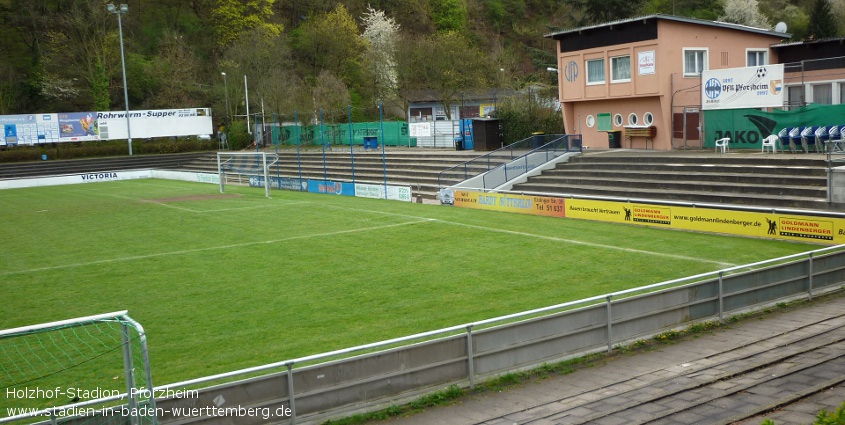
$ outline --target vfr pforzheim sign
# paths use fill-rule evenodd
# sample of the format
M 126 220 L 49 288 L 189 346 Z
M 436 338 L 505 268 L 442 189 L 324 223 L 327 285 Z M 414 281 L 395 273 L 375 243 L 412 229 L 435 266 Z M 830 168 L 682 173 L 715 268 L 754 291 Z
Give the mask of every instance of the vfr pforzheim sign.
M 761 66 L 708 70 L 702 71 L 702 110 L 774 107 L 782 107 L 784 92 L 783 88 L 784 70 L 783 64 Z

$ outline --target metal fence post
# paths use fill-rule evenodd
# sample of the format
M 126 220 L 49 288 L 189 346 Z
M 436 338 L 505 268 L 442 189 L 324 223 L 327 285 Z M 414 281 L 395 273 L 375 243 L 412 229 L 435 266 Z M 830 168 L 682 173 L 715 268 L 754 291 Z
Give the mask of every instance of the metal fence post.
M 470 387 L 470 389 L 474 389 L 474 354 L 472 336 L 472 324 L 466 326 L 467 332 L 467 346 L 468 368 L 468 372 Z
M 812 301 L 813 295 L 813 252 L 809 252 L 808 265 L 808 299 Z
M 292 370 L 293 362 L 288 362 L 290 363 L 286 363 L 287 371 L 288 390 L 289 396 L 289 402 L 291 414 L 291 425 L 296 425 L 296 413 L 294 395 L 294 386 L 293 381 Z
M 723 293 L 723 278 L 724 272 L 720 270 L 718 280 L 718 288 L 719 310 L 719 320 L 723 322 L 723 302 L 724 298 Z
M 612 335 L 612 322 L 611 301 L 612 295 L 608 295 L 606 298 L 607 325 L 608 353 L 612 352 L 612 344 L 613 340 Z

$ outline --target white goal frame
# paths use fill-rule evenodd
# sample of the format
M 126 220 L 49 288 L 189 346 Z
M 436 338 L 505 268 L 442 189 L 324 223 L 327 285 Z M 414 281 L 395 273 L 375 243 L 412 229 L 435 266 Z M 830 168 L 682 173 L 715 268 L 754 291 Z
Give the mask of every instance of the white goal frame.
M 278 162 L 278 155 L 272 153 L 262 152 L 243 152 L 217 151 L 217 168 L 220 184 L 220 193 L 224 193 L 225 189 L 226 175 L 226 165 L 231 163 L 231 161 L 239 157 L 253 158 L 260 159 L 260 170 L 240 170 L 234 169 L 229 172 L 233 174 L 253 176 L 258 172 L 260 177 L 264 179 L 265 196 L 270 199 L 270 188 L 269 167 Z

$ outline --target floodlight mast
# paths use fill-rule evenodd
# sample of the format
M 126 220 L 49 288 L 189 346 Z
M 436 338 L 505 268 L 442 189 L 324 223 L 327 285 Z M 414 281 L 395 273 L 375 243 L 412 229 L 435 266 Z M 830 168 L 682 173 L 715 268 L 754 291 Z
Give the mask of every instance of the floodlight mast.
M 111 13 L 116 14 L 118 18 L 120 43 L 121 58 L 122 64 L 123 85 L 125 101 L 125 107 L 127 130 L 128 152 L 131 157 L 133 153 L 132 148 L 132 142 L 130 124 L 127 81 L 125 61 L 124 46 L 122 30 L 122 24 L 121 15 L 128 13 L 128 4 L 121 4 L 118 9 L 115 5 L 110 3 L 111 4 L 107 4 L 107 10 Z

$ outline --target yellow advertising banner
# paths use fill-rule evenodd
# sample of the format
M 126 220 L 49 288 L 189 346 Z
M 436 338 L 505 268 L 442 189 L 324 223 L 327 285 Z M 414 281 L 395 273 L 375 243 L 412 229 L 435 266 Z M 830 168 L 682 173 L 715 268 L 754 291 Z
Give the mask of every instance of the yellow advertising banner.
M 519 195 L 511 195 L 455 190 L 455 205 L 462 207 L 540 215 L 644 225 L 653 227 L 779 239 L 830 244 L 845 244 L 845 218 L 763 212 L 726 210 L 696 207 L 672 206 L 597 200 L 575 199 Z
M 461 190 L 456 189 L 454 192 L 454 205 L 459 207 L 539 215 L 548 216 L 565 217 L 564 199 L 551 197 L 515 195 Z

